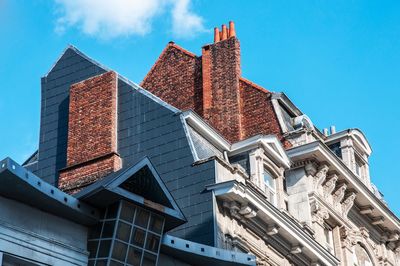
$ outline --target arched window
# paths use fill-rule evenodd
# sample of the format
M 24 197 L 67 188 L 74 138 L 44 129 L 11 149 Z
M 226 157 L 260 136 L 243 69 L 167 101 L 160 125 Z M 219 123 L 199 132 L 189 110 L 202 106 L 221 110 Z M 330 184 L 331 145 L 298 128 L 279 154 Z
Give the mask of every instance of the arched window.
M 373 266 L 372 260 L 370 257 L 370 256 L 364 247 L 359 244 L 356 244 L 354 248 L 354 259 L 355 265 L 360 266 Z

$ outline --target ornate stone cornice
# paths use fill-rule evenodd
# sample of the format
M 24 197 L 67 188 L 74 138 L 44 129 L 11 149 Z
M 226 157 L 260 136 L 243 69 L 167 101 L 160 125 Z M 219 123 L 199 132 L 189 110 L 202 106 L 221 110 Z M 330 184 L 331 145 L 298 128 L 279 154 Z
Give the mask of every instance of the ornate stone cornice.
M 341 183 L 336 190 L 333 195 L 334 203 L 335 205 L 340 203 L 343 199 L 345 195 L 345 192 L 347 188 L 347 185 L 345 183 Z
M 345 197 L 342 203 L 342 208 L 343 216 L 346 217 L 347 217 L 348 213 L 354 204 L 354 201 L 356 197 L 356 194 L 353 190 L 352 192 L 348 192 L 345 196 Z
M 328 195 L 332 194 L 333 191 L 335 187 L 336 183 L 338 179 L 338 177 L 336 173 L 334 173 L 329 175 L 327 180 L 323 186 L 324 194 Z
M 318 167 L 318 170 L 314 177 L 314 180 L 315 188 L 318 188 L 325 182 L 329 168 L 328 164 L 324 163 Z
M 325 220 L 327 220 L 329 217 L 329 211 L 317 201 L 315 201 L 315 200 L 311 202 L 312 220 L 312 221 L 317 223 L 321 225 L 323 225 Z

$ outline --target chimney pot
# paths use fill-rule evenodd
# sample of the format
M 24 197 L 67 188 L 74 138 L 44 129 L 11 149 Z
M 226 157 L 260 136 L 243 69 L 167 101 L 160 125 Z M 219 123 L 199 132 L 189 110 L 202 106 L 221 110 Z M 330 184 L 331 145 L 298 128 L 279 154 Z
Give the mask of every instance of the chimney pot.
M 220 41 L 220 34 L 219 29 L 220 28 L 216 27 L 214 29 L 214 43 L 216 43 Z
M 336 129 L 335 126 L 331 126 L 330 129 L 330 134 L 332 135 L 336 133 Z
M 235 22 L 231 21 L 229 23 L 229 37 L 235 37 L 236 35 L 234 23 Z
M 325 136 L 329 136 L 328 131 L 328 129 L 326 128 L 323 129 L 323 133 Z
M 221 40 L 226 40 L 228 37 L 227 29 L 226 25 L 222 25 L 222 36 Z

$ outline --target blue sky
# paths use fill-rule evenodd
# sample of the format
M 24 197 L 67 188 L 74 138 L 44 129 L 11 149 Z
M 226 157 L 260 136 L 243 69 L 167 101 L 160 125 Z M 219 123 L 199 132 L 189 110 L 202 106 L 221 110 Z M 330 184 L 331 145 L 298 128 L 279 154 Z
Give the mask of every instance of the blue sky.
M 321 129 L 334 124 L 338 130 L 349 128 L 360 128 L 365 133 L 373 148 L 370 164 L 372 180 L 383 193 L 391 208 L 400 216 L 400 175 L 397 169 L 400 125 L 400 110 L 397 105 L 400 100 L 400 14 L 400 1 L 277 1 L 244 1 L 236 0 L 218 1 L 192 0 L 116 0 L 112 1 L 74 0 L 0 0 L 0 159 L 9 156 L 22 163 L 37 147 L 40 117 L 40 79 L 50 68 L 67 45 L 72 44 L 91 57 L 138 83 L 141 81 L 167 43 L 171 40 L 197 54 L 201 53 L 201 46 L 212 41 L 212 28 L 233 19 L 241 44 L 243 76 L 271 90 L 285 92 L 298 107 Z

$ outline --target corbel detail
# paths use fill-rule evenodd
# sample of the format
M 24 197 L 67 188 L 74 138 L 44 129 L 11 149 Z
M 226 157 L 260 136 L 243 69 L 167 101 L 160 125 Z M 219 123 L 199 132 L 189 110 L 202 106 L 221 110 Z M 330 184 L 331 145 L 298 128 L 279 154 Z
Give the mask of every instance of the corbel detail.
M 325 182 L 329 168 L 329 167 L 325 162 L 318 167 L 318 172 L 315 174 L 314 179 L 315 188 L 317 189 Z
M 336 183 L 338 179 L 338 177 L 336 173 L 335 173 L 328 175 L 328 179 L 323 186 L 324 193 L 327 195 L 333 194 L 332 193 L 335 187 Z
M 347 217 L 348 213 L 354 204 L 354 201 L 356 197 L 356 193 L 354 191 L 346 194 L 345 197 L 344 201 L 342 203 L 342 208 L 343 216 L 346 217 Z
M 345 195 L 345 192 L 347 188 L 347 185 L 345 183 L 341 183 L 343 184 L 340 184 L 334 193 L 333 196 L 335 206 L 340 203 L 343 199 Z

